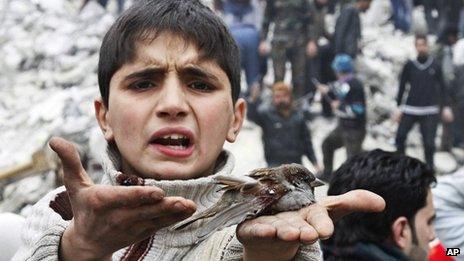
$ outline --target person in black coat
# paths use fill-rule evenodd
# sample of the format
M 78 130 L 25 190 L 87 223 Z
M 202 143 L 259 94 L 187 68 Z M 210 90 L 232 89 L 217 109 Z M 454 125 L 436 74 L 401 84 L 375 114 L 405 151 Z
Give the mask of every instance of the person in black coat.
M 262 138 L 266 163 L 271 167 L 292 163 L 302 163 L 302 156 L 307 156 L 318 172 L 321 169 L 315 155 L 311 138 L 311 134 L 306 124 L 307 117 L 302 109 L 294 104 L 292 98 L 292 92 L 290 86 L 282 82 L 277 82 L 272 86 L 273 96 L 273 100 L 271 105 L 267 107 L 260 106 L 261 101 L 258 101 L 259 89 L 254 89 L 248 103 L 248 119 L 254 122 L 262 128 Z
M 354 60 L 359 52 L 359 47 L 358 42 L 361 37 L 361 24 L 359 14 L 368 10 L 371 4 L 371 0 L 357 0 L 355 4 L 347 7 L 343 9 L 338 18 L 336 22 L 334 35 L 333 40 L 334 50 L 336 55 L 344 53 L 350 55 Z

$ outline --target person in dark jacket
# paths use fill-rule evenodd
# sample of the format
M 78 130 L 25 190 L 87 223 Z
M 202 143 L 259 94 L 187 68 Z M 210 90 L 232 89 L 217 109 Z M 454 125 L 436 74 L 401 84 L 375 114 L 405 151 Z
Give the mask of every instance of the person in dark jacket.
M 382 196 L 386 202 L 386 209 L 381 213 L 356 213 L 346 216 L 335 223 L 334 235 L 322 244 L 324 255 L 324 260 L 329 261 L 339 260 L 348 261 L 388 261 L 422 261 L 426 260 L 429 252 L 429 243 L 435 238 L 434 223 L 435 213 L 431 188 L 436 181 L 433 171 L 417 159 L 396 153 L 386 152 L 378 149 L 373 151 L 359 154 L 346 161 L 339 169 L 335 171 L 328 190 L 328 195 L 338 195 L 350 190 L 359 189 L 366 189 Z
M 321 84 L 317 87 L 323 96 L 323 98 L 328 100 L 339 119 L 337 127 L 327 136 L 323 142 L 322 147 L 324 168 L 324 172 L 320 178 L 324 180 L 329 180 L 333 169 L 333 159 L 335 151 L 339 148 L 345 147 L 347 152 L 347 156 L 350 157 L 362 151 L 362 144 L 366 133 L 365 129 L 366 121 L 366 107 L 364 90 L 362 84 L 355 76 L 353 62 L 350 56 L 346 54 L 342 54 L 336 56 L 332 65 L 334 71 L 336 72 L 338 80 L 329 86 Z
M 441 66 L 428 53 L 429 50 L 426 36 L 418 35 L 415 40 L 415 46 L 418 53 L 417 59 L 408 61 L 403 68 L 400 78 L 400 84 L 397 99 L 397 103 L 399 108 L 395 113 L 394 118 L 399 124 L 396 137 L 396 144 L 397 150 L 401 153 L 405 153 L 405 143 L 409 132 L 415 123 L 419 123 L 424 147 L 425 160 L 429 167 L 434 168 L 434 163 L 435 141 L 437 126 L 439 121 L 440 109 L 442 112 L 442 117 L 444 121 L 449 122 L 453 120 L 453 114 L 451 108 L 448 106 L 449 100 L 442 73 Z M 407 83 L 410 86 L 408 94 L 404 100 L 405 92 Z
M 248 118 L 262 128 L 262 139 L 264 147 L 265 158 L 268 166 L 278 166 L 282 164 L 295 163 L 302 164 L 302 156 L 307 156 L 318 172 L 321 169 L 315 155 L 311 139 L 311 134 L 306 124 L 306 118 L 303 110 L 293 104 L 292 99 L 292 94 L 290 86 L 282 82 L 277 82 L 272 86 L 273 96 L 273 102 L 269 107 L 265 108 L 259 107 L 261 101 L 258 101 L 259 92 L 258 88 L 254 89 L 248 104 Z
M 275 82 L 283 81 L 285 76 L 287 61 L 291 63 L 293 94 L 296 98 L 303 96 L 308 92 L 308 86 L 307 77 L 305 77 L 306 69 L 306 60 L 307 56 L 314 56 L 317 49 L 316 36 L 317 31 L 311 30 L 313 25 L 312 0 L 267 0 L 263 20 L 259 50 L 261 55 L 267 55 L 269 52 L 272 59 L 275 78 Z M 271 32 L 272 27 L 272 42 L 269 44 L 267 40 Z
M 335 54 L 339 54 L 344 53 L 350 55 L 354 60 L 358 54 L 359 48 L 358 43 L 361 37 L 361 24 L 359 14 L 368 10 L 371 4 L 371 0 L 357 0 L 355 4 L 346 7 L 342 11 L 336 22 L 334 35 L 333 40 Z
M 458 39 L 458 27 L 450 25 L 444 30 L 438 38 L 434 50 L 432 52 L 437 61 L 441 66 L 442 71 L 443 79 L 447 87 L 450 94 L 454 86 L 456 75 L 455 66 L 453 60 L 454 52 L 454 48 L 456 43 Z M 445 151 L 451 151 L 454 143 L 455 138 L 455 134 L 453 130 L 457 121 L 452 122 L 448 122 L 442 121 L 442 130 L 440 150 Z M 451 99 L 450 106 L 455 114 L 457 110 L 456 105 L 456 99 Z M 460 132 L 463 130 L 461 128 Z

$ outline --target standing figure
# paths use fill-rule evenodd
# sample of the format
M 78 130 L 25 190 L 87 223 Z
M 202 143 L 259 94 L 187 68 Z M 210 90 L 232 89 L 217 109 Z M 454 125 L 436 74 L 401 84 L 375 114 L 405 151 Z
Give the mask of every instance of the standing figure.
M 325 18 L 327 11 L 327 6 L 328 0 L 314 0 L 310 5 L 312 17 L 312 22 L 310 28 L 311 33 L 312 31 L 313 40 L 316 44 L 311 46 L 308 50 L 307 69 L 306 77 L 311 79 L 316 78 L 320 81 L 322 80 L 321 75 L 321 64 L 326 57 L 327 44 L 325 45 L 319 45 L 319 39 L 324 38 L 328 40 L 332 39 L 331 38 L 331 34 L 326 30 L 325 22 Z M 315 86 L 310 80 L 306 79 L 310 87 L 310 91 L 309 92 L 313 94 L 315 91 Z
M 436 47 L 432 52 L 436 58 L 437 62 L 441 65 L 444 82 L 448 88 L 448 93 L 454 93 L 456 85 L 456 67 L 453 60 L 455 45 L 458 39 L 458 27 L 450 25 L 442 32 L 437 40 Z M 450 122 L 442 121 L 442 132 L 440 150 L 445 151 L 451 151 L 456 137 L 461 135 L 462 129 L 455 131 L 456 121 Z M 458 115 L 457 108 L 457 95 L 451 95 L 452 99 L 451 98 L 450 106 L 455 114 Z
M 324 140 L 322 146 L 324 169 L 323 175 L 319 178 L 328 181 L 333 169 L 333 159 L 335 151 L 339 148 L 344 147 L 346 148 L 348 158 L 362 151 L 362 144 L 365 137 L 366 113 L 365 95 L 362 83 L 354 76 L 354 70 L 353 61 L 350 56 L 346 54 L 336 56 L 332 65 L 334 71 L 336 72 L 338 80 L 330 86 L 319 84 L 318 89 L 327 101 L 328 99 L 336 115 L 339 119 L 337 126 Z
M 446 93 L 445 83 L 443 77 L 441 67 L 429 53 L 429 49 L 426 36 L 418 35 L 415 40 L 415 46 L 418 54 L 417 59 L 408 61 L 403 68 L 400 78 L 400 84 L 397 99 L 397 103 L 399 108 L 395 113 L 394 118 L 399 124 L 396 137 L 396 147 L 399 152 L 405 153 L 405 143 L 409 132 L 416 122 L 420 124 L 420 130 L 424 147 L 425 161 L 429 167 L 434 168 L 435 137 L 441 108 L 443 106 L 442 116 L 445 121 L 452 121 L 453 115 L 450 107 L 448 107 L 449 99 Z M 410 87 L 404 103 L 403 101 L 407 83 Z
M 239 46 L 240 52 L 241 67 L 245 72 L 247 87 L 247 89 L 244 96 L 247 97 L 252 88 L 256 88 L 260 81 L 260 63 L 258 51 L 260 33 L 259 32 L 260 23 L 259 2 L 256 0 L 215 0 L 215 7 L 228 27 L 232 35 Z
M 286 61 L 291 63 L 293 94 L 296 98 L 303 96 L 307 91 L 308 86 L 305 75 L 305 66 L 307 53 L 311 50 L 317 48 L 310 28 L 311 22 L 311 0 L 268 0 L 265 11 L 261 35 L 260 54 L 271 52 L 276 83 L 284 80 L 286 69 Z M 273 36 L 271 45 L 272 49 L 266 41 L 269 33 L 270 24 L 274 24 Z
M 306 124 L 305 116 L 302 110 L 293 104 L 290 86 L 282 82 L 278 82 L 273 85 L 273 103 L 269 107 L 257 110 L 260 102 L 257 101 L 259 92 L 253 92 L 249 105 L 248 115 L 249 119 L 259 125 L 262 129 L 262 137 L 266 162 L 271 167 L 278 166 L 282 164 L 295 163 L 301 164 L 303 155 L 307 156 L 318 172 L 320 169 L 314 151 L 311 139 L 311 134 Z
M 361 24 L 359 14 L 368 10 L 371 4 L 371 0 L 357 0 L 355 4 L 348 6 L 342 10 L 336 22 L 334 35 L 333 38 L 334 43 L 335 54 L 339 54 L 344 53 L 350 55 L 354 60 L 359 52 L 359 41 L 361 37 Z

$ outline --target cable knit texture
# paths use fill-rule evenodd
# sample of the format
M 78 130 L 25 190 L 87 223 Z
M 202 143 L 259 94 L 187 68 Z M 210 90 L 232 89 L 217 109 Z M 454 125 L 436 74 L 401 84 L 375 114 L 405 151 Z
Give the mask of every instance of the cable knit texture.
M 194 232 L 203 225 L 203 221 L 199 221 L 179 231 L 172 231 L 167 228 L 161 229 L 148 239 L 120 250 L 113 254 L 113 260 L 242 260 L 243 247 L 235 235 L 235 226 L 227 228 L 212 234 L 205 240 L 198 242 Z M 58 260 L 58 255 L 60 239 L 70 221 L 64 221 L 61 215 L 55 212 L 50 206 L 50 202 L 54 200 L 59 193 L 65 191 L 63 186 L 49 193 L 36 204 L 26 222 L 22 235 L 23 245 L 12 260 Z M 218 166 L 214 175 L 191 180 L 159 181 L 151 179 L 144 179 L 145 186 L 157 186 L 164 190 L 167 196 L 180 196 L 194 201 L 197 205 L 197 210 L 201 211 L 215 204 L 220 198 L 223 192 L 214 183 L 212 178 L 217 175 L 230 175 L 234 166 L 234 157 L 224 150 L 224 162 Z M 300 247 L 295 260 L 322 260 L 319 244 L 316 243 L 312 245 Z M 102 182 L 108 184 L 116 184 L 116 171 L 109 171 L 107 176 Z

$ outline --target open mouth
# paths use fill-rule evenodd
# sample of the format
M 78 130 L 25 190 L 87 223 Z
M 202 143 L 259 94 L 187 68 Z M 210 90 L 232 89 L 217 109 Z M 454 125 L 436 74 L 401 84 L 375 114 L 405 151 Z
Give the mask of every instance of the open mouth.
M 188 148 L 191 144 L 191 140 L 189 137 L 182 135 L 173 134 L 171 135 L 166 135 L 162 137 L 155 138 L 151 143 L 153 144 L 157 144 L 168 147 L 175 150 L 184 150 Z
M 153 134 L 150 143 L 156 151 L 166 156 L 171 157 L 189 157 L 194 151 L 194 136 L 192 132 L 188 129 L 181 127 L 173 127 L 175 128 L 168 127 L 160 130 Z

